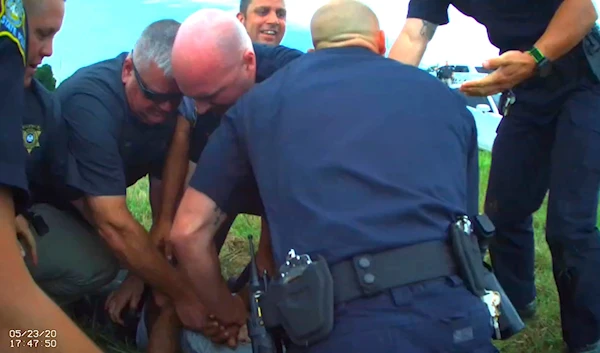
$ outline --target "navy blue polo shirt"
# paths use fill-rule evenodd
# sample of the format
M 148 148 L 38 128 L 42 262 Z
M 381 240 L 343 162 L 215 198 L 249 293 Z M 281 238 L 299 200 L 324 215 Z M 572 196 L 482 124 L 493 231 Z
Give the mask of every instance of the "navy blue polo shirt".
M 68 145 L 66 125 L 61 113 L 60 104 L 56 95 L 47 90 L 40 82 L 34 79 L 29 88 L 25 90 L 25 97 L 26 107 L 23 117 L 23 143 L 28 153 L 27 168 L 27 176 L 33 203 L 59 203 L 67 190 L 64 184 L 66 175 L 66 169 L 68 153 Z
M 226 114 L 221 125 L 214 133 L 199 161 L 198 170 L 189 186 L 206 194 L 220 207 L 226 204 L 236 186 L 254 173 L 269 222 L 275 259 L 280 265 L 291 248 L 300 253 L 321 254 L 332 264 L 360 253 L 379 251 L 447 237 L 448 228 L 457 215 L 477 213 L 478 183 L 477 137 L 475 121 L 462 100 L 434 77 L 419 69 L 399 63 L 362 48 L 354 47 L 322 50 L 306 55 L 279 71 L 245 95 Z M 430 105 L 430 96 L 436 96 L 436 105 Z
M 27 200 L 26 153 L 23 147 L 23 136 L 21 131 L 22 117 L 24 106 L 24 77 L 25 71 L 23 57 L 14 42 L 5 36 L 0 36 L 0 165 L 0 186 L 11 188 L 18 211 L 23 209 Z
M 116 57 L 80 69 L 60 85 L 56 92 L 60 100 L 63 116 L 67 125 L 70 159 L 68 165 L 68 184 L 89 196 L 126 196 L 126 188 L 148 174 L 160 178 L 165 155 L 174 129 L 175 119 L 170 119 L 164 124 L 151 126 L 144 124 L 130 111 L 121 77 L 123 63 L 128 54 L 122 53 Z
M 410 0 L 407 17 L 422 19 L 438 25 L 444 25 L 448 23 L 448 8 L 450 4 L 466 15 L 472 17 L 487 28 L 489 41 L 503 52 L 510 50 L 529 50 L 545 31 L 556 11 L 563 0 L 506 0 L 500 1 L 478 0 Z

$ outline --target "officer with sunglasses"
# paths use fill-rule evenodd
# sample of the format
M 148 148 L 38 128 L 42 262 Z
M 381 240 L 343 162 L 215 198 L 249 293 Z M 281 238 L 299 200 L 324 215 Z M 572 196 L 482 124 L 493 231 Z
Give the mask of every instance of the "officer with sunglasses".
M 600 263 L 600 238 L 597 225 L 598 191 L 600 187 L 600 35 L 595 23 L 598 17 L 592 0 L 546 0 L 542 1 L 412 0 L 409 5 L 407 22 L 390 53 L 390 57 L 417 66 L 437 26 L 448 23 L 448 6 L 452 5 L 464 14 L 471 16 L 486 27 L 491 43 L 500 49 L 501 55 L 484 63 L 485 67 L 496 71 L 480 80 L 463 84 L 460 90 L 470 95 L 484 96 L 504 92 L 504 117 L 499 126 L 492 153 L 492 162 L 484 210 L 496 225 L 497 233 L 490 252 L 495 272 L 502 286 L 523 317 L 532 317 L 536 311 L 536 291 L 534 277 L 534 241 L 532 213 L 538 211 L 549 189 L 546 237 L 553 258 L 553 270 L 559 296 L 563 339 L 571 352 L 600 352 L 600 285 L 596 271 Z
M 126 189 L 147 175 L 158 180 L 161 174 L 164 156 L 173 133 L 179 104 L 182 97 L 171 71 L 171 52 L 174 39 L 180 24 L 173 20 L 160 20 L 149 25 L 142 33 L 131 52 L 79 69 L 59 86 L 56 92 L 60 99 L 64 118 L 69 129 L 68 137 L 70 157 L 67 180 L 68 186 L 82 191 L 75 195 L 69 195 L 70 201 L 95 229 L 109 249 L 109 254 L 120 261 L 129 272 L 127 277 L 117 291 L 111 294 L 105 306 L 115 322 L 122 322 L 123 309 L 138 306 L 145 283 L 171 298 L 183 313 L 191 313 L 200 311 L 196 299 L 187 286 L 185 281 L 151 243 L 147 231 L 133 216 L 126 203 Z M 98 256 L 98 251 L 94 249 L 81 249 L 89 252 L 89 257 Z

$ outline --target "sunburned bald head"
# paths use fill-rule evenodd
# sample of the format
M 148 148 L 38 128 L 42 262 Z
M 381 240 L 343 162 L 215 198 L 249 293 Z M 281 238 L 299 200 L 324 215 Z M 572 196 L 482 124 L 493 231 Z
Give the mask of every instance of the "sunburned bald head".
M 194 13 L 183 22 L 177 34 L 173 48 L 172 61 L 174 76 L 183 93 L 198 100 L 210 101 L 212 105 L 232 104 L 238 97 L 223 97 L 222 92 L 233 86 L 246 90 L 254 84 L 255 70 L 255 58 L 252 43 L 245 29 L 236 17 L 223 11 L 214 9 L 203 9 Z M 252 77 L 252 83 L 246 82 Z
M 386 50 L 385 43 L 385 36 L 383 32 L 380 28 L 378 18 L 372 10 L 361 2 L 353 0 L 334 0 L 318 9 L 313 16 L 311 23 L 311 32 L 313 43 L 315 50 L 338 47 L 361 46 L 365 47 L 379 54 L 384 54 Z

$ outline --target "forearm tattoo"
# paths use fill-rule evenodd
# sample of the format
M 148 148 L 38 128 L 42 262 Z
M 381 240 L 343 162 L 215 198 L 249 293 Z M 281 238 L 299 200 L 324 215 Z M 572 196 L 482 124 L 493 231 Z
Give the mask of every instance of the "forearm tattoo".
M 422 20 L 422 26 L 420 31 L 420 35 L 426 38 L 428 39 L 426 40 L 431 40 L 436 30 L 437 26 L 437 25 L 425 20 Z

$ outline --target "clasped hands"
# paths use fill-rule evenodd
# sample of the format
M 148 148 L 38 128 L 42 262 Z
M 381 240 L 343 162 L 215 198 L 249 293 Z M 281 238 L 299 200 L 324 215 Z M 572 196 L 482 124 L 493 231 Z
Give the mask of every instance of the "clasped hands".
M 215 315 L 209 313 L 195 300 L 176 300 L 174 304 L 177 315 L 183 326 L 187 329 L 202 333 L 213 342 L 219 344 L 225 344 L 231 348 L 235 348 L 239 342 L 245 343 L 249 341 L 246 323 L 247 322 L 248 312 L 241 296 L 233 295 L 223 300 L 228 300 L 227 307 L 231 308 L 232 316 L 218 319 Z M 159 294 L 155 294 L 155 298 L 159 307 L 165 303 Z
M 535 60 L 529 53 L 513 50 L 504 53 L 498 57 L 488 60 L 483 63 L 484 68 L 495 71 L 481 79 L 467 82 L 461 85 L 460 90 L 467 95 L 472 96 L 488 96 L 503 92 L 512 88 L 534 75 L 536 70 L 537 65 Z

